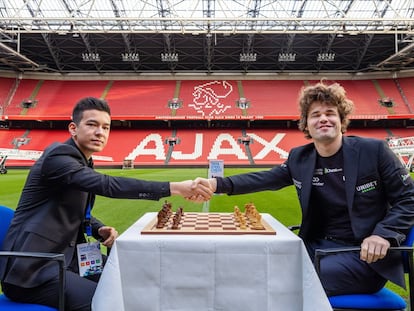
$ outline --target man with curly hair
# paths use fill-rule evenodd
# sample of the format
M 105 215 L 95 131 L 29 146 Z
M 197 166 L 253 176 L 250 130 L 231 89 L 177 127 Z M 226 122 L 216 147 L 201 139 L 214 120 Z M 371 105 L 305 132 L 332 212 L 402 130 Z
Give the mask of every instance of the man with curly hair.
M 299 235 L 303 240 L 312 260 L 316 249 L 349 246 L 361 246 L 361 253 L 351 252 L 324 257 L 321 262 L 320 280 L 328 296 L 353 293 L 374 293 L 383 287 L 388 280 L 405 287 L 403 269 L 400 258 L 395 254 L 387 251 L 392 246 L 399 246 L 406 238 L 407 233 L 414 223 L 414 183 L 404 166 L 383 140 L 344 135 L 349 123 L 349 116 L 353 110 L 353 102 L 347 98 L 344 88 L 336 83 L 329 85 L 322 82 L 302 89 L 299 97 L 300 115 L 299 128 L 312 143 L 292 149 L 284 163 L 269 170 L 232 176 L 223 178 L 197 179 L 197 184 L 210 185 L 213 191 L 233 195 L 269 190 L 277 190 L 293 184 L 296 189 L 302 212 L 302 220 Z

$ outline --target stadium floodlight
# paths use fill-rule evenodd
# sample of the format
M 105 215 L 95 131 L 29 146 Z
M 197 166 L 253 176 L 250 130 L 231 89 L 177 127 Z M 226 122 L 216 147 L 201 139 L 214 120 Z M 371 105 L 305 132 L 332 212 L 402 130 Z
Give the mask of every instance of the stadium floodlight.
M 255 62 L 257 58 L 257 53 L 240 53 L 240 62 Z
M 319 53 L 317 57 L 317 61 L 320 62 L 333 62 L 335 59 L 336 54 L 331 52 L 325 52 L 323 53 Z
M 139 55 L 139 53 L 135 52 L 126 52 L 121 54 L 122 61 L 127 62 L 138 62 L 140 60 Z
M 279 53 L 278 57 L 278 61 L 281 62 L 295 62 L 296 58 L 296 53 Z
M 90 53 L 91 52 L 84 52 L 86 53 L 82 53 L 82 58 L 84 62 L 99 62 L 101 60 L 100 57 L 99 53 L 94 52 Z
M 165 53 L 161 53 L 161 61 L 164 62 L 178 62 L 178 53 L 173 53 L 167 52 Z

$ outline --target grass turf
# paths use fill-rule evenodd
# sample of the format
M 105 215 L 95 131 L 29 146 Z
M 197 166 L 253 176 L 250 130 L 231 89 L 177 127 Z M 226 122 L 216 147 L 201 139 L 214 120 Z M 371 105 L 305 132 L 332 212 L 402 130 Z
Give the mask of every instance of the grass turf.
M 286 226 L 300 224 L 301 214 L 295 188 L 291 186 L 277 191 L 268 191 L 234 196 L 216 195 L 211 199 L 208 207 L 210 211 L 231 212 L 236 205 L 242 208 L 246 203 L 253 202 L 260 213 L 269 213 Z M 157 201 L 114 199 L 97 196 L 92 214 L 108 225 L 115 227 L 121 233 L 134 223 L 144 214 L 148 212 L 156 212 L 161 208 L 163 200 L 169 200 L 174 207 L 183 206 L 185 211 L 203 211 L 203 205 L 190 202 L 178 196 L 169 197 Z M 178 181 L 207 176 L 207 169 L 199 168 L 163 168 L 143 169 L 138 168 L 130 170 L 110 169 L 97 169 L 99 172 L 114 176 L 134 177 L 145 180 L 164 181 Z M 21 191 L 28 173 L 27 169 L 8 169 L 8 173 L 0 176 L 1 181 L 3 186 L 0 191 L 1 205 L 9 206 L 14 209 L 17 205 Z M 225 176 L 255 171 L 264 170 L 264 168 L 225 168 Z M 388 287 L 406 298 L 408 297 L 408 292 L 390 283 L 386 287 Z

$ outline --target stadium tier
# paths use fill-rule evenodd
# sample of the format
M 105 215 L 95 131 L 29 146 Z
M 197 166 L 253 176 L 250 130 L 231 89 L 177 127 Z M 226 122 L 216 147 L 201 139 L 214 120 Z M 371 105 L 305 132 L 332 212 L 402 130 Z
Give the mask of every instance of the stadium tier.
M 0 95 L 4 110 L 0 116 L 5 120 L 62 120 L 69 121 L 73 104 L 83 97 L 90 96 L 105 98 L 110 103 L 113 120 L 139 121 L 144 120 L 160 120 L 164 127 L 151 126 L 147 123 L 113 129 L 108 145 L 102 153 L 95 156 L 95 164 L 102 166 L 125 166 L 126 161 L 136 166 L 165 165 L 207 165 L 209 160 L 221 159 L 228 165 L 273 165 L 282 163 L 286 158 L 290 149 L 308 142 L 295 126 L 272 127 L 268 125 L 249 127 L 248 122 L 259 120 L 281 120 L 287 124 L 298 119 L 298 93 L 302 87 L 318 81 L 298 80 L 133 80 L 128 81 L 92 80 L 44 80 L 0 78 Z M 414 78 L 328 81 L 339 83 L 344 86 L 350 99 L 355 103 L 354 117 L 370 121 L 396 116 L 406 120 L 413 118 L 411 104 L 414 100 L 414 92 L 410 89 Z M 8 165 L 23 166 L 30 165 L 50 143 L 67 139 L 68 134 L 64 127 L 54 128 L 50 122 L 50 128 L 25 126 L 5 128 L 0 131 L 0 155 L 7 151 Z M 379 128 L 350 128 L 347 134 L 381 138 L 414 136 L 413 129 L 400 127 L 392 130 L 382 126 Z M 166 122 L 171 120 L 188 121 L 190 126 L 172 126 Z M 217 120 L 222 123 L 203 123 L 198 127 L 198 120 L 209 121 Z M 245 120 L 243 124 L 234 125 L 237 120 Z
M 248 109 L 248 113 L 253 115 L 274 116 L 281 117 L 286 116 L 286 117 L 298 115 L 298 108 L 297 104 L 298 92 L 305 85 L 305 81 L 299 80 L 286 81 L 284 80 L 268 80 L 266 81 L 245 81 L 241 82 L 243 87 L 244 92 L 242 97 L 244 97 L 250 100 L 250 104 Z
M 410 102 L 414 104 L 414 94 L 409 97 L 410 101 L 406 98 L 404 94 L 406 88 L 408 92 L 412 88 L 407 86 L 403 90 L 399 88 L 399 84 L 400 78 L 399 80 L 391 79 L 380 79 L 375 81 L 379 86 L 378 90 L 380 90 L 380 98 L 389 100 L 392 106 L 387 108 L 391 114 L 410 114 L 414 113 L 413 108 L 410 104 Z
M 414 91 L 413 87 L 414 83 L 414 77 L 409 77 L 411 78 L 401 78 L 397 80 L 396 79 L 398 90 L 399 88 L 400 93 L 407 102 L 409 106 L 410 113 L 414 113 Z
M 0 76 L 0 101 L 1 103 L 5 103 L 6 99 L 11 95 L 11 93 L 13 90 L 14 79 L 5 78 L 1 78 Z
M 99 166 L 111 166 L 122 167 L 127 159 L 135 166 L 192 165 L 207 165 L 210 160 L 219 159 L 224 161 L 225 165 L 257 165 L 268 166 L 280 164 L 285 160 L 291 148 L 308 142 L 298 129 L 266 129 L 236 130 L 232 129 L 168 130 L 132 130 L 112 130 L 107 147 L 100 153 L 94 156 L 95 164 Z M 67 130 L 25 130 L 12 129 L 0 131 L 0 154 L 7 151 L 9 155 L 6 165 L 15 166 L 29 166 L 40 156 L 45 147 L 54 142 L 61 142 L 69 137 Z M 414 136 L 412 129 L 350 129 L 347 135 L 358 135 L 385 139 L 390 136 L 401 137 Z
M 112 85 L 108 89 L 105 99 L 110 103 L 112 116 L 119 116 L 143 118 L 151 119 L 155 116 L 160 116 L 171 113 L 167 103 L 170 98 L 173 98 L 176 86 L 176 81 L 114 81 Z
M 297 119 L 297 99 L 300 88 L 316 81 L 296 80 L 245 80 L 241 81 L 231 80 L 153 80 L 111 81 L 107 80 L 63 81 L 1 78 L 0 94 L 4 111 L 0 114 L 0 118 L 12 120 L 65 120 L 69 118 L 74 103 L 82 97 L 91 96 L 104 98 L 111 104 L 113 120 L 194 120 L 198 119 L 217 120 L 227 119 L 232 120 L 255 119 L 284 120 Z M 414 93 L 411 87 L 413 78 L 402 78 L 397 80 L 393 79 L 375 80 L 343 80 L 337 81 L 346 88 L 349 97 L 355 102 L 355 118 L 367 118 L 375 119 L 395 115 L 409 116 L 413 113 Z

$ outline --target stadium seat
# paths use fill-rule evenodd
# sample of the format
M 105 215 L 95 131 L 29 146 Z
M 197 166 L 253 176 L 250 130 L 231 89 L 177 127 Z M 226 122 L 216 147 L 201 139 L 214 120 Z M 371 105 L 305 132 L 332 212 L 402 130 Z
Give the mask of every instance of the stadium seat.
M 328 297 L 333 309 L 338 311 L 341 310 L 379 310 L 400 311 L 407 309 L 407 303 L 401 296 L 385 287 L 378 292 L 371 294 L 352 294 L 333 296 Z M 389 251 L 395 251 L 402 252 L 402 259 L 404 263 L 405 273 L 408 274 L 409 300 L 410 310 L 414 310 L 414 295 L 413 254 L 414 228 L 412 228 L 409 233 L 406 240 L 402 246 L 398 247 L 391 247 Z M 339 253 L 353 251 L 360 251 L 360 247 L 343 247 L 345 248 L 325 249 L 320 249 L 315 251 L 315 267 L 318 274 L 320 270 L 320 261 L 322 257 Z
M 65 262 L 63 254 L 47 253 L 27 252 L 5 251 L 0 251 L 0 255 L 0 256 L 13 257 L 40 258 L 47 260 L 57 261 L 59 265 L 59 307 L 58 309 L 43 305 L 23 303 L 11 301 L 4 294 L 0 295 L 0 311 L 5 311 L 64 311 L 64 268 Z M 13 210 L 4 206 L 0 206 L 0 250 L 2 249 L 3 243 L 4 240 L 14 214 Z

